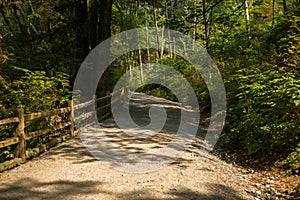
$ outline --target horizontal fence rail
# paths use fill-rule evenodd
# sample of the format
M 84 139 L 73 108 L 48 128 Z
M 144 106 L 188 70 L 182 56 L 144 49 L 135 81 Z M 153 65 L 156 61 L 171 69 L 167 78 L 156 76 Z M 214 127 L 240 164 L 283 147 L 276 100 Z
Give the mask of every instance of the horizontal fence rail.
M 6 124 L 19 122 L 19 118 L 18 117 L 14 117 L 12 118 L 11 118 L 0 120 L 0 125 L 5 125 Z
M 17 108 L 16 110 L 17 116 L 15 117 L 0 120 L 0 126 L 11 124 L 16 124 L 15 129 L 13 135 L 13 137 L 0 141 L 0 149 L 14 145 L 16 145 L 14 152 L 14 159 L 13 159 L 0 163 L 0 172 L 14 167 L 25 161 L 33 156 L 37 155 L 58 144 L 72 137 L 77 136 L 78 130 L 75 126 L 74 120 L 79 121 L 83 120 L 91 116 L 91 113 L 87 112 L 83 112 L 77 119 L 74 119 L 74 111 L 76 110 L 83 109 L 89 106 L 95 105 L 95 112 L 97 112 L 98 120 L 100 121 L 110 116 L 111 114 L 111 105 L 117 101 L 111 103 L 111 98 L 114 94 L 117 96 L 116 100 L 120 100 L 124 97 L 126 89 L 122 88 L 109 95 L 78 104 L 74 106 L 74 101 L 70 99 L 68 107 L 61 108 L 48 111 L 28 114 L 25 114 L 23 108 Z M 58 124 L 46 129 L 38 130 L 31 132 L 25 132 L 25 122 L 41 119 L 48 117 L 60 115 L 61 114 L 67 115 L 66 119 Z M 50 137 L 61 136 L 57 138 L 54 138 L 47 143 L 35 148 L 31 149 L 26 148 L 28 141 L 39 136 L 52 136 Z M 64 130 L 69 133 L 62 135 L 58 133 L 61 130 Z

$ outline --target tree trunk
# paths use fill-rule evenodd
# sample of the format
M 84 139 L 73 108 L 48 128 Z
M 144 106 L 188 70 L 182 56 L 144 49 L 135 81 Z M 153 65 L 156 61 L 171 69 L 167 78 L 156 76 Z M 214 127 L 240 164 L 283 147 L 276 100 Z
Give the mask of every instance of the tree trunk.
M 208 22 L 207 15 L 206 0 L 203 0 L 202 4 L 203 10 L 203 18 L 205 31 L 203 32 L 205 32 L 206 48 L 209 53 L 210 39 L 209 26 Z
M 173 37 L 173 53 L 172 51 L 173 55 L 173 59 L 176 60 L 176 39 L 177 38 Z
M 131 52 L 129 52 L 129 54 L 128 52 L 126 57 L 127 59 L 128 69 L 130 76 L 130 81 L 133 77 L 132 70 L 131 61 L 130 63 L 131 57 Z
M 98 16 L 98 11 L 97 7 L 98 5 L 98 1 L 96 0 L 92 0 L 92 1 L 89 8 L 89 33 L 90 45 L 90 49 L 94 49 L 97 45 L 98 44 L 97 37 L 98 33 L 97 35 Z
M 87 0 L 84 0 L 77 3 L 75 9 L 75 17 L 76 17 L 75 21 L 77 25 L 76 36 L 77 48 L 79 49 L 76 53 L 77 57 L 83 60 L 89 53 L 89 41 L 88 22 L 89 24 L 88 15 L 88 11 Z M 70 77 L 70 82 L 73 83 L 76 76 L 77 71 L 78 71 L 80 66 L 78 65 L 79 66 L 74 66 L 70 67 L 70 71 L 69 72 L 71 76 Z
M 98 39 L 100 43 L 110 37 L 111 37 L 111 29 L 112 11 L 112 6 L 113 0 L 100 0 L 100 11 L 99 20 L 98 31 L 99 29 L 98 35 Z
M 144 77 L 143 68 L 142 56 L 142 52 L 140 46 L 140 41 L 139 34 L 137 34 L 138 48 L 138 56 L 139 62 L 140 78 L 143 85 L 144 81 Z M 136 12 L 135 14 L 138 19 L 138 12 L 137 12 L 139 4 L 138 5 L 138 1 L 136 1 Z
M 85 1 L 81 1 L 76 5 L 75 10 L 76 23 L 78 24 L 78 29 L 77 36 L 78 46 L 80 50 L 78 53 L 78 57 L 80 58 L 84 58 L 88 55 L 89 51 L 88 29 L 87 25 L 88 9 L 87 4 L 87 0 L 83 0 Z
M 167 24 L 168 32 L 168 43 L 170 55 L 170 59 L 172 60 L 173 58 L 172 51 L 172 47 L 171 42 L 172 44 L 171 39 L 170 29 L 169 20 L 169 15 L 167 3 L 167 0 L 164 0 L 165 10 L 165 15 Z
M 157 11 L 156 4 L 155 0 L 152 1 L 153 5 L 153 8 L 154 22 L 156 32 L 157 48 L 157 57 L 160 61 L 160 46 L 159 35 L 158 28 L 157 15 Z
M 275 0 L 272 0 L 272 28 L 271 29 L 273 34 L 274 29 L 275 19 Z
M 193 27 L 194 25 L 193 30 L 193 35 L 194 37 L 193 40 L 194 38 L 193 43 L 193 50 L 196 42 L 197 27 L 197 0 L 194 0 L 194 16 Z
M 245 7 L 246 21 L 247 31 L 249 40 L 251 40 L 251 31 L 250 20 L 249 7 L 248 0 L 245 0 Z
M 171 19 L 172 17 L 173 23 L 176 19 L 176 17 L 174 13 L 174 9 L 176 8 L 177 4 L 177 0 L 170 0 L 169 2 L 171 6 L 170 13 Z M 172 41 L 171 44 L 172 48 L 171 46 L 171 53 L 174 61 L 175 59 L 176 61 L 176 38 L 172 37 L 171 40 Z M 171 28 L 173 27 L 171 26 L 170 26 Z
M 287 4 L 286 0 L 283 0 L 283 8 L 285 15 L 288 11 L 287 6 Z
M 140 68 L 139 66 L 140 70 L 140 76 L 142 84 L 144 83 L 144 78 L 143 67 L 142 56 L 141 49 L 139 46 L 138 53 L 139 60 L 139 64 Z
M 99 43 L 107 39 L 111 36 L 111 28 L 112 10 L 112 6 L 113 0 L 100 0 L 100 11 L 98 29 L 98 39 Z M 98 86 L 97 92 L 97 96 L 105 96 L 108 90 L 109 78 L 109 69 L 107 69 L 103 74 Z M 107 56 L 111 56 L 110 53 L 110 49 L 107 49 Z
M 144 6 L 145 22 L 146 37 L 147 49 L 147 57 L 148 65 L 150 65 L 151 59 L 150 55 L 149 42 L 149 38 L 148 23 L 147 12 L 146 7 L 147 9 L 146 5 L 146 1 L 144 2 Z
M 161 43 L 161 49 L 160 54 L 161 52 L 160 56 L 161 60 L 163 58 L 164 50 L 165 39 L 164 36 L 164 27 L 162 27 Z

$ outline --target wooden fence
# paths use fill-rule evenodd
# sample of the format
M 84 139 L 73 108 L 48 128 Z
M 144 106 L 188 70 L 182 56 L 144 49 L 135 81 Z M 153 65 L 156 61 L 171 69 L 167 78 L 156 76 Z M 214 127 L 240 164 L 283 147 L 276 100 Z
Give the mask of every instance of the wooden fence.
M 29 114 L 25 114 L 23 108 L 19 108 L 16 110 L 17 116 L 15 117 L 0 120 L 0 126 L 11 124 L 16 124 L 14 132 L 13 137 L 0 141 L 0 149 L 17 144 L 15 151 L 14 159 L 6 161 L 0 164 L 0 172 L 14 167 L 18 165 L 28 159 L 43 152 L 56 145 L 72 137 L 75 137 L 77 134 L 76 128 L 74 122 L 74 110 L 83 108 L 96 104 L 96 112 L 97 112 L 99 121 L 103 120 L 111 115 L 111 110 L 110 108 L 111 104 L 123 98 L 126 90 L 122 88 L 117 91 L 106 96 L 83 103 L 74 106 L 74 101 L 70 99 L 68 107 L 58 109 L 54 109 L 49 111 Z M 63 114 L 67 115 L 66 119 L 58 124 L 50 128 L 35 131 L 26 133 L 25 130 L 25 122 L 44 118 L 58 115 Z M 47 143 L 35 148 L 31 149 L 26 148 L 27 141 L 35 137 L 47 135 L 52 135 L 62 130 L 66 130 L 67 134 L 63 134 L 62 136 L 54 138 Z M 84 119 L 89 117 L 91 113 L 83 113 L 78 117 Z M 117 97 L 114 102 L 111 102 L 111 97 L 115 94 Z M 75 120 L 81 120 L 80 118 Z

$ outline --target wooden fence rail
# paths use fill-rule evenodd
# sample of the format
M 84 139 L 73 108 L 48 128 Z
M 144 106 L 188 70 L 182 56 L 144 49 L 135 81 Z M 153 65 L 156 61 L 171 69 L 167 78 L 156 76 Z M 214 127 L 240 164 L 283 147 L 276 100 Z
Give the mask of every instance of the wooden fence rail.
M 15 117 L 0 120 L 0 126 L 16 123 L 16 127 L 14 131 L 14 136 L 6 139 L 0 142 L 0 149 L 17 144 L 15 151 L 14 159 L 0 163 L 0 172 L 11 168 L 21 163 L 35 155 L 37 155 L 61 142 L 71 137 L 75 137 L 77 134 L 75 125 L 74 120 L 74 110 L 81 109 L 91 105 L 96 104 L 96 108 L 95 109 L 98 114 L 99 121 L 104 119 L 108 117 L 111 113 L 110 109 L 111 101 L 111 97 L 114 95 L 119 96 L 115 99 L 121 99 L 124 95 L 124 87 L 115 92 L 104 97 L 103 97 L 82 103 L 74 106 L 74 101 L 70 99 L 68 107 L 50 110 L 50 111 L 34 113 L 30 114 L 25 114 L 23 108 L 17 108 L 16 110 L 17 116 Z M 47 117 L 59 115 L 60 114 L 68 114 L 66 120 L 61 122 L 57 125 L 53 126 L 49 128 L 27 133 L 25 131 L 25 122 L 34 120 L 38 119 L 42 119 Z M 63 135 L 58 138 L 54 138 L 47 143 L 48 144 L 43 144 L 39 147 L 32 149 L 26 149 L 26 141 L 38 136 L 48 135 L 47 136 L 53 135 L 61 130 L 65 130 L 69 133 Z M 83 114 L 79 117 L 83 119 L 90 117 L 89 113 L 81 113 Z

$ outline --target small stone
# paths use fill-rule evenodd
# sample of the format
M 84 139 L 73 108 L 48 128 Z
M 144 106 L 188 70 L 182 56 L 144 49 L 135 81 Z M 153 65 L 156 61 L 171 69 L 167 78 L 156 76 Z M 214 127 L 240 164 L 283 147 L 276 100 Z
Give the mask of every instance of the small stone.
M 276 193 L 271 189 L 270 189 L 266 192 L 269 193 L 270 195 L 274 195 Z
M 244 191 L 248 193 L 252 193 L 250 192 L 252 191 L 246 188 Z
M 257 187 L 260 187 L 262 185 L 259 183 L 255 183 L 256 188 Z
M 281 196 L 281 193 L 280 192 L 276 192 L 275 195 L 277 196 Z
M 156 186 L 154 185 L 147 185 L 145 186 L 149 189 L 156 189 Z

